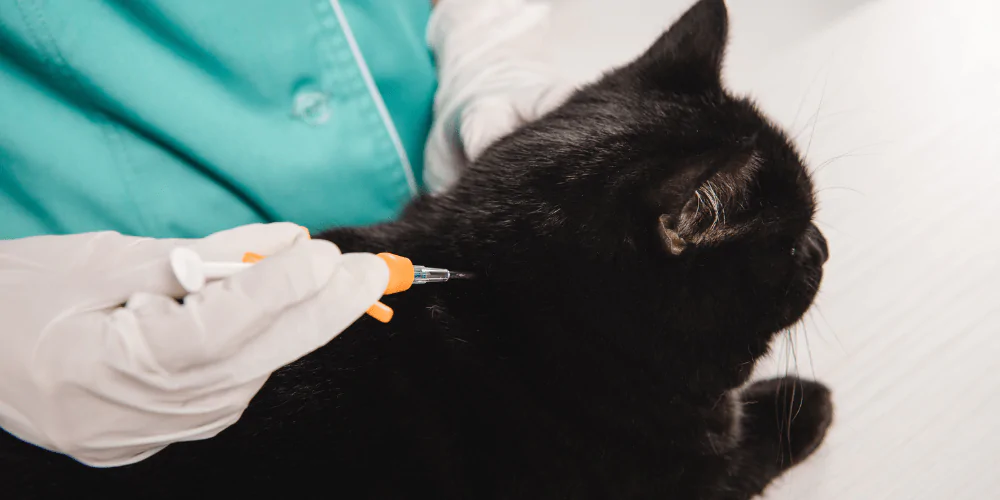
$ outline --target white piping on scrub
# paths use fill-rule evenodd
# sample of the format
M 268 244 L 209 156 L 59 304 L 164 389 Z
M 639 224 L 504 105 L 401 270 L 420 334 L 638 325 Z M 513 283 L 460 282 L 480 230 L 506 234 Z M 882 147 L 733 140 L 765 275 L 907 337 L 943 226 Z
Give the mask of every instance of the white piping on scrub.
M 356 62 L 360 70 L 363 79 L 373 100 L 384 125 L 396 150 L 405 172 L 408 185 L 412 196 L 417 196 L 418 190 L 414 173 L 406 152 L 394 123 L 361 52 L 345 15 L 338 0 L 330 0 L 331 5 L 337 17 Z

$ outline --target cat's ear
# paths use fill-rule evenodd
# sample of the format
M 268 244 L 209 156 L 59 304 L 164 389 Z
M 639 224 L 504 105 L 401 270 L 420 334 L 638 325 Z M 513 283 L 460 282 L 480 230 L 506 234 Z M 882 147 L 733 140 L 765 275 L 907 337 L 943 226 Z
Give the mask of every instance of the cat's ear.
M 690 234 L 684 234 L 683 229 L 689 225 L 687 219 L 691 216 L 684 211 L 692 198 L 696 196 L 697 189 L 710 179 L 722 164 L 715 155 L 692 158 L 674 167 L 667 178 L 658 183 L 652 193 L 654 207 L 659 211 L 657 230 L 667 252 L 675 256 L 681 255 L 688 246 Z
M 709 87 L 718 87 L 728 34 L 728 15 L 724 0 L 700 0 L 684 14 L 641 56 L 632 64 L 632 69 L 641 73 L 643 79 L 657 85 L 680 91 L 699 91 Z
M 711 236 L 704 233 L 699 222 L 705 215 L 702 209 L 711 210 L 725 210 L 719 204 L 726 203 L 727 199 L 720 198 L 718 193 L 713 190 L 704 201 L 698 199 L 698 190 L 722 170 L 737 170 L 753 160 L 753 149 L 742 144 L 690 158 L 673 167 L 667 177 L 657 184 L 652 193 L 655 208 L 659 214 L 656 229 L 667 253 L 676 256 L 681 255 L 693 241 L 699 241 Z

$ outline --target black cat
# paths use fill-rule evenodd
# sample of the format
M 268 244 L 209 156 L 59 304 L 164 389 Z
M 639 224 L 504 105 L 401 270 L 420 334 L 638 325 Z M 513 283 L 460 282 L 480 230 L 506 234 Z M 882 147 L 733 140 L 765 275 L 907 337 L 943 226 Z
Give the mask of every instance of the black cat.
M 364 318 L 328 345 L 273 376 L 237 424 L 211 440 L 174 445 L 136 466 L 94 470 L 3 436 L 0 440 L 0 498 L 116 498 L 568 499 L 741 499 L 755 496 L 784 471 L 809 455 L 822 441 L 833 414 L 828 390 L 816 383 L 787 377 L 742 387 L 776 333 L 798 321 L 813 301 L 827 256 L 825 240 L 813 224 L 814 194 L 808 173 L 786 137 L 758 113 L 751 101 L 728 94 L 719 81 L 727 30 L 727 15 L 723 0 L 701 0 L 639 59 L 576 93 L 564 106 L 495 143 L 447 194 L 415 200 L 398 222 L 369 228 L 335 230 L 322 234 L 346 251 L 393 251 L 420 263 L 474 272 L 474 281 L 422 286 L 384 299 L 397 313 L 388 326 Z

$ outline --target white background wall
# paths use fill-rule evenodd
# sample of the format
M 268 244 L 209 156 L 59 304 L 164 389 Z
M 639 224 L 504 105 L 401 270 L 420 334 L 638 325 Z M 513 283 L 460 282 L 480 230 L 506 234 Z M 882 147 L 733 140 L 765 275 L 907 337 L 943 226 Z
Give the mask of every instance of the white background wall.
M 790 372 L 825 381 L 834 391 L 837 418 L 824 446 L 808 462 L 794 469 L 768 492 L 769 499 L 1000 499 L 1000 166 L 1000 1 L 976 0 L 729 0 L 732 37 L 725 78 L 735 90 L 752 94 L 770 116 L 790 130 L 814 171 L 822 205 L 817 222 L 830 241 L 831 258 L 817 306 L 799 330 L 776 343 L 774 356 L 757 371 L 760 378 Z M 548 36 L 560 68 L 581 82 L 638 54 L 694 0 L 554 0 L 556 8 Z

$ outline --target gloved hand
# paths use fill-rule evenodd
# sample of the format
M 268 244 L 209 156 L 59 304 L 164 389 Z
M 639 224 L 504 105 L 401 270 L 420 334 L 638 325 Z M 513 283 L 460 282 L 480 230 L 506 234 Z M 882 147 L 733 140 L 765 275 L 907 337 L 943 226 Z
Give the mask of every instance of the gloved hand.
M 439 84 L 434 107 L 434 120 L 425 151 L 424 182 L 432 192 L 442 191 L 454 182 L 462 169 L 477 158 L 491 143 L 522 125 L 539 117 L 561 104 L 575 88 L 553 71 L 540 50 L 546 44 L 538 42 L 540 24 L 547 20 L 550 8 L 547 2 L 524 0 L 440 0 L 434 8 L 428 27 L 428 42 L 436 56 Z
M 371 254 L 343 254 L 330 242 L 309 239 L 307 233 L 293 224 L 248 225 L 197 240 L 164 240 L 129 237 L 109 232 L 0 241 L 0 382 L 0 427 L 21 439 L 94 466 L 117 466 L 140 461 L 174 442 L 210 438 L 235 422 L 272 372 L 329 342 L 363 314 L 384 292 L 389 276 L 385 262 Z M 178 303 L 184 293 L 167 263 L 170 249 L 188 245 L 204 259 L 239 262 L 245 251 L 271 256 L 233 277 L 212 283 Z

